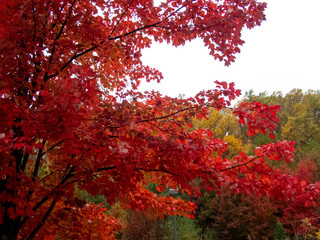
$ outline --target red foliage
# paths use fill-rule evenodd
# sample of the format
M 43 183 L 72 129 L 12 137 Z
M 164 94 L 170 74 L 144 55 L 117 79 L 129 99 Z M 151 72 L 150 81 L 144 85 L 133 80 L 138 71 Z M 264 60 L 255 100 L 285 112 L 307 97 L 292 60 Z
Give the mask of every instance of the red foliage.
M 209 228 L 217 238 L 221 239 L 248 239 L 248 235 L 252 239 L 269 239 L 273 236 L 276 219 L 274 215 L 276 211 L 275 207 L 269 198 L 259 196 L 254 194 L 244 195 L 246 196 L 235 195 L 225 186 L 219 190 L 220 194 L 213 197 L 210 202 L 209 209 L 206 211 L 202 209 L 203 212 L 199 212 L 199 218 L 198 222 L 201 226 L 201 221 L 206 221 L 206 224 L 210 224 Z
M 297 177 L 301 180 L 307 181 L 306 182 L 306 184 L 310 184 L 313 183 L 315 178 L 317 174 L 317 167 L 315 163 L 311 159 L 307 159 L 304 161 L 300 161 L 298 167 L 298 169 L 294 172 L 291 174 Z
M 267 104 L 263 104 L 263 105 L 259 102 L 255 102 L 249 103 L 243 102 L 239 104 L 238 108 L 234 109 L 234 114 L 239 117 L 239 123 L 247 125 L 248 129 L 247 135 L 252 136 L 259 133 L 266 134 L 268 129 L 271 133 L 272 132 L 277 129 L 277 123 L 280 119 L 276 117 L 276 113 L 280 110 L 280 106 L 276 105 L 268 106 Z M 275 138 L 273 134 L 270 133 L 270 137 L 273 139 Z
M 57 215 L 61 214 L 59 220 L 49 221 L 48 223 L 54 224 L 56 228 L 54 232 L 58 232 L 58 238 L 65 239 L 79 239 L 83 240 L 90 239 L 97 239 L 109 240 L 116 239 L 114 233 L 118 231 L 122 227 L 122 223 L 117 220 L 111 216 L 107 217 L 105 214 L 106 209 L 102 207 L 97 205 L 88 204 L 78 209 L 66 206 L 63 208 L 58 210 Z

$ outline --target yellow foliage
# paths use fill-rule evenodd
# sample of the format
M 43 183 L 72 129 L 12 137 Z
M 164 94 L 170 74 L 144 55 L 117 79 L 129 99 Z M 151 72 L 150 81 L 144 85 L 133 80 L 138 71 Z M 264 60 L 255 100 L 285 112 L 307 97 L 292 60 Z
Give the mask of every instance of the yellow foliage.
M 238 139 L 241 135 L 241 131 L 239 123 L 237 118 L 232 113 L 229 109 L 227 109 L 220 111 L 215 110 L 217 109 L 212 109 L 211 112 L 209 119 L 204 119 L 199 121 L 197 120 L 193 120 L 193 124 L 196 129 L 202 128 L 203 129 L 209 129 L 214 132 L 214 136 L 217 138 L 222 139 L 226 136 L 229 135 L 234 135 Z
M 226 157 L 231 158 L 236 155 L 241 151 L 243 151 L 244 148 L 241 140 L 239 139 L 238 139 L 232 135 L 228 135 L 223 138 L 223 140 L 228 144 L 228 148 L 225 154 L 226 154 Z
M 245 136 L 245 134 L 241 133 L 241 129 L 237 117 L 232 114 L 231 110 L 225 109 L 221 111 L 217 111 L 216 109 L 212 109 L 209 119 L 198 120 L 194 119 L 193 122 L 193 126 L 197 129 L 201 128 L 210 130 L 214 133 L 214 137 L 221 139 L 228 144 L 228 148 L 223 157 L 231 158 L 240 152 L 238 151 L 249 152 L 251 145 L 247 143 L 244 147 L 241 137 Z
M 289 117 L 287 122 L 282 128 L 282 138 L 285 139 L 292 139 L 292 134 L 294 131 L 295 130 L 294 127 L 295 123 L 294 125 L 295 118 L 293 117 Z
M 108 215 L 110 215 L 114 217 L 120 221 L 121 222 L 125 224 L 126 224 L 128 216 L 128 211 L 121 207 L 121 203 L 120 202 L 116 202 L 116 203 L 112 205 L 108 211 L 107 210 Z

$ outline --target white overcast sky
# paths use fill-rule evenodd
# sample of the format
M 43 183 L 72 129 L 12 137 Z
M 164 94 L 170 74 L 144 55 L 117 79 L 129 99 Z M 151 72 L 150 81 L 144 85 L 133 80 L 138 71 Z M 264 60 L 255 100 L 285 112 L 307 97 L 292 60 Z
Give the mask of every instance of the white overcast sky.
M 155 89 L 166 95 L 177 97 L 180 93 L 191 97 L 201 90 L 214 88 L 214 80 L 235 82 L 236 88 L 241 89 L 243 94 L 252 88 L 255 93 L 266 91 L 270 93 L 277 91 L 288 92 L 294 88 L 300 88 L 306 91 L 310 89 L 316 90 L 320 88 L 320 0 L 265 0 L 268 4 L 266 13 L 267 19 L 262 25 L 251 30 L 245 29 L 242 34 L 245 43 L 241 48 L 241 53 L 237 55 L 236 62 L 227 67 L 221 62 L 215 60 L 209 55 L 209 51 L 203 44 L 201 40 L 196 40 L 181 47 L 177 48 L 163 44 L 153 44 L 151 48 L 143 51 L 143 62 L 151 67 L 155 67 L 163 73 L 164 77 L 160 84 L 143 84 L 142 89 Z

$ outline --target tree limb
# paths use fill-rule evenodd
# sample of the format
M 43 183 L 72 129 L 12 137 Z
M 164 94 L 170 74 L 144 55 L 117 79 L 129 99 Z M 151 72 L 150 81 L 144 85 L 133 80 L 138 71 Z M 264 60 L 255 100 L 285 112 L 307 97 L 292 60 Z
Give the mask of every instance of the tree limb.
M 29 153 L 25 153 L 23 159 L 21 166 L 22 171 L 24 171 L 29 158 Z
M 32 211 L 35 211 L 43 205 L 52 195 L 54 191 L 62 185 L 69 179 L 75 175 L 72 174 L 74 170 L 74 167 L 71 167 L 70 169 L 70 165 L 69 163 L 66 169 L 67 170 L 69 169 L 68 173 L 64 176 L 58 185 L 48 194 L 39 201 L 32 209 Z M 29 218 L 27 215 L 26 217 L 24 217 L 20 223 L 20 228 L 24 225 Z
M 31 233 L 26 240 L 32 240 L 44 224 L 48 217 L 51 213 L 56 203 L 56 202 L 54 199 L 51 204 L 46 213 L 38 224 Z
M 127 7 L 118 20 L 115 26 L 110 34 L 109 33 L 108 39 L 110 39 L 110 38 L 118 26 L 121 20 L 124 16 L 125 14 L 128 10 L 132 4 L 134 0 L 131 0 L 131 1 Z
M 240 166 L 245 166 L 250 163 L 254 161 L 256 159 L 260 157 L 261 156 L 256 156 L 254 157 L 250 160 L 244 163 L 235 165 L 234 166 L 219 170 L 220 172 L 227 171 L 232 169 L 242 167 Z
M 72 14 L 72 10 L 77 0 L 74 0 L 70 7 L 67 17 L 64 22 L 63 22 L 59 32 L 58 33 L 55 38 L 53 46 L 51 52 L 49 61 L 48 68 L 45 74 L 44 79 L 45 82 L 49 79 L 52 77 L 48 76 L 48 72 L 50 69 L 50 65 L 51 65 L 57 44 L 57 42 L 60 38 L 67 23 L 67 22 L 71 15 Z M 59 21 L 60 21 L 58 14 L 57 16 Z M 56 9 L 53 6 L 54 10 Z
M 43 149 L 41 148 L 40 147 L 38 153 L 37 158 L 35 164 L 34 170 L 33 173 L 33 177 L 37 177 L 40 165 L 40 162 L 42 158 L 43 154 Z M 43 146 L 43 148 L 46 142 L 45 140 L 42 141 Z
M 131 2 L 121 16 L 116 25 L 112 31 L 113 32 L 109 35 L 108 40 L 115 40 L 130 35 L 134 33 L 151 27 L 155 27 L 172 16 L 186 6 L 187 5 L 184 5 L 180 7 L 166 17 L 162 19 L 162 20 L 152 24 L 146 25 L 128 32 L 121 35 L 119 35 L 115 37 L 111 37 L 112 33 L 113 34 L 124 15 L 128 10 L 133 1 L 133 0 Z M 100 43 L 80 53 L 75 54 L 60 68 L 59 72 L 53 73 L 55 74 L 48 75 L 48 73 L 45 74 L 45 81 L 46 81 L 51 78 L 56 77 L 62 71 L 67 67 L 77 58 L 83 55 L 92 51 L 102 45 L 106 41 L 102 40 Z M 76 0 L 73 2 L 75 3 Z

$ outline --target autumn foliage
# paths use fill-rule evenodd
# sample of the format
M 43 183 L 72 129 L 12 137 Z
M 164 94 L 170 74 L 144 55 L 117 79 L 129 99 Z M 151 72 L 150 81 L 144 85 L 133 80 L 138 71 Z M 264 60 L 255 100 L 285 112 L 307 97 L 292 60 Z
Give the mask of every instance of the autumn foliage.
M 219 189 L 219 195 L 216 191 L 210 192 L 205 192 L 197 201 L 198 207 L 196 211 L 195 220 L 197 224 L 201 229 L 201 234 L 203 237 L 207 235 L 212 236 L 211 239 L 218 239 L 225 240 L 232 239 L 247 240 L 248 238 L 255 239 L 272 239 L 274 228 L 276 221 L 276 207 L 268 197 L 254 194 L 246 195 L 234 195 L 230 186 L 226 185 Z
M 213 189 L 228 182 L 235 192 L 255 192 L 273 196 L 280 201 L 290 198 L 297 206 L 302 204 L 306 207 L 315 205 L 320 185 L 311 185 L 292 177 L 275 172 L 265 162 L 265 158 L 278 161 L 292 161 L 293 141 L 276 141 L 257 150 L 254 156 L 248 156 L 242 152 L 230 159 L 222 157 L 228 146 L 224 141 L 215 138 L 213 132 L 207 129 L 189 131 L 193 118 L 207 118 L 210 108 L 222 109 L 231 106 L 230 102 L 241 94 L 232 83 L 216 82 L 217 87 L 186 99 L 169 98 L 153 91 L 141 93 L 137 90 L 141 81 L 161 81 L 162 73 L 141 63 L 141 50 L 150 46 L 152 41 L 165 42 L 178 46 L 192 39 L 201 38 L 213 57 L 228 65 L 233 62 L 241 44 L 241 30 L 245 27 L 251 28 L 261 23 L 265 18 L 263 12 L 267 4 L 245 0 L 207 1 L 191 1 L 169 0 L 158 5 L 149 0 L 109 1 L 69 0 L 5 0 L 1 3 L 0 30 L 0 117 L 0 239 L 43 239 L 58 235 L 68 239 L 110 239 L 122 224 L 111 216 L 106 216 L 104 207 L 91 204 L 83 204 L 74 193 L 76 189 L 86 190 L 91 195 L 104 195 L 109 204 L 119 200 L 127 207 L 145 210 L 152 209 L 156 215 L 173 214 L 192 216 L 195 204 L 170 197 L 161 197 L 145 188 L 148 182 L 157 183 L 159 192 L 166 187 L 176 187 L 189 194 L 199 194 L 201 188 Z M 232 111 L 247 128 L 249 135 L 271 133 L 276 129 L 278 107 L 252 103 L 241 105 Z

